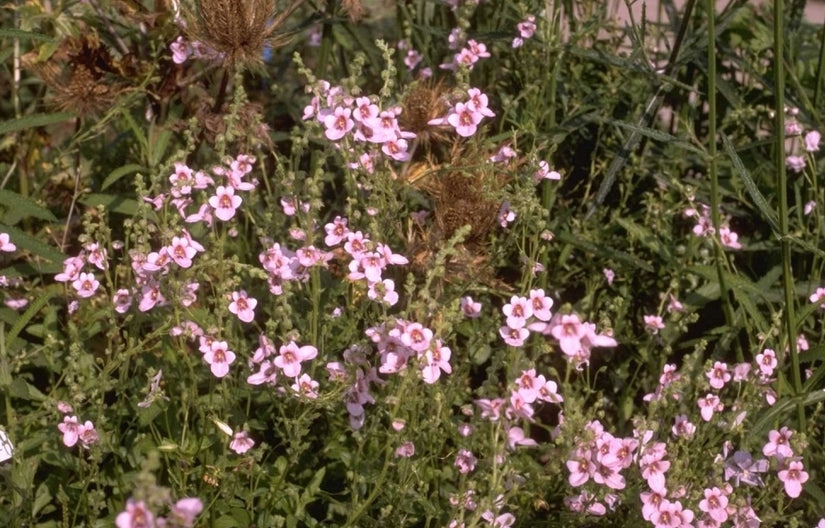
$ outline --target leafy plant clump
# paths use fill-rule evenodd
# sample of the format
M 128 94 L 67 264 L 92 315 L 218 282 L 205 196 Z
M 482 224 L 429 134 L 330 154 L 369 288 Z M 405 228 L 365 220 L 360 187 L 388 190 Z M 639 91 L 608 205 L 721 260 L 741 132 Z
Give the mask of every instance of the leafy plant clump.
M 804 18 L 804 2 L 663 2 L 638 10 L 626 2 L 501 0 L 314 1 L 210 0 L 104 2 L 10 2 L 0 30 L 0 166 L 0 522 L 3 526 L 232 527 L 328 526 L 493 527 L 825 527 L 825 465 L 824 190 L 819 162 L 825 31 Z

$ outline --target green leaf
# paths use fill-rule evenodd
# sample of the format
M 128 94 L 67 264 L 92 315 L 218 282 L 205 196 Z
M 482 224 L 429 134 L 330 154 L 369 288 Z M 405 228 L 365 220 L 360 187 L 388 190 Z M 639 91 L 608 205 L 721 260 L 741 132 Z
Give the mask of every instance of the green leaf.
M 765 198 L 759 190 L 758 187 L 736 152 L 732 144 L 727 136 L 723 134 L 722 138 L 724 146 L 733 165 L 735 172 L 739 175 L 743 182 L 748 193 L 759 211 L 760 211 L 775 233 L 780 233 L 778 221 L 773 210 L 770 206 Z
M 135 216 L 140 209 L 140 205 L 136 200 L 117 195 L 103 194 L 89 194 L 78 201 L 90 207 L 104 206 L 109 212 L 113 212 L 123 214 L 130 216 Z
M 63 294 L 63 284 L 52 284 L 41 291 L 40 295 L 35 298 L 28 306 L 26 310 L 15 322 L 5 337 L 7 346 L 10 350 L 15 345 L 15 341 L 19 335 L 26 326 L 43 307 L 48 304 L 52 297 Z
M 26 250 L 33 254 L 49 261 L 62 264 L 66 257 L 65 255 L 55 248 L 46 244 L 17 228 L 0 223 L 0 231 L 9 234 L 11 241 L 17 246 L 18 250 Z
M 26 400 L 31 400 L 39 402 L 47 401 L 47 396 L 38 389 L 21 378 L 15 378 L 10 385 L 9 390 L 11 396 Z
M 51 42 L 56 42 L 55 39 L 47 35 L 18 29 L 8 28 L 0 28 L 0 38 L 26 39 L 33 40 Z
M 101 190 L 104 190 L 118 181 L 123 177 L 127 175 L 145 170 L 145 168 L 138 164 L 128 164 L 114 170 L 106 177 L 101 186 Z
M 36 114 L 16 119 L 5 121 L 0 124 L 0 135 L 2 135 L 30 128 L 45 126 L 66 121 L 74 117 L 74 114 L 67 112 L 44 114 Z
M 31 199 L 16 192 L 0 189 L 0 204 L 4 205 L 19 218 L 32 217 L 53 222 L 57 222 L 57 218 L 48 210 Z
M 654 269 L 650 264 L 631 254 L 583 240 L 579 237 L 571 233 L 563 232 L 557 232 L 556 239 L 586 252 L 606 258 L 616 260 L 640 268 L 645 271 L 653 273 Z
M 750 430 L 751 437 L 766 437 L 769 429 L 772 428 L 774 423 L 781 420 L 783 417 L 790 416 L 794 407 L 801 403 L 804 406 L 809 406 L 825 400 L 825 390 L 818 390 L 818 391 L 791 397 L 784 397 L 778 401 L 759 418 Z

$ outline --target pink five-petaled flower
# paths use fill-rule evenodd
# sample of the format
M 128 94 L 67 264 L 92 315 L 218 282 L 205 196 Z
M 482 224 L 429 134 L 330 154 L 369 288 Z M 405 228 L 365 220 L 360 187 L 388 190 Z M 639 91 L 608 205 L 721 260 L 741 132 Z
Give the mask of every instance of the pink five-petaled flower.
M 230 447 L 235 453 L 240 454 L 244 454 L 256 444 L 253 439 L 249 437 L 248 433 L 245 431 L 241 431 L 234 434 L 233 439 L 230 443 Z
M 651 521 L 656 528 L 680 528 L 693 526 L 692 522 L 694 518 L 694 513 L 690 510 L 684 510 L 680 501 L 671 502 L 665 498 L 659 505 L 658 510 L 653 513 L 651 517 Z
M 432 330 L 423 326 L 422 324 L 416 322 L 408 325 L 406 327 L 401 335 L 401 342 L 406 346 L 418 353 L 422 353 L 430 348 L 430 346 L 433 336 Z
M 819 287 L 809 298 L 810 302 L 815 304 L 819 304 L 821 308 L 825 308 L 825 287 Z
M 447 347 L 442 345 L 441 340 L 436 340 L 435 346 L 427 350 L 424 355 L 425 361 L 422 371 L 423 380 L 428 384 L 433 384 L 439 379 L 442 371 L 448 374 L 452 372 L 451 366 L 449 362 L 451 355 L 451 350 Z
M 454 465 L 459 468 L 459 473 L 466 474 L 474 470 L 477 460 L 473 453 L 466 449 L 460 449 L 455 459 Z
M 509 328 L 518 329 L 526 326 L 527 319 L 533 315 L 533 305 L 527 298 L 518 296 L 512 296 L 510 302 L 502 307 L 502 311 L 507 318 L 506 323 Z
M 63 434 L 63 442 L 66 447 L 73 447 L 77 442 L 79 438 L 79 429 L 81 426 L 78 420 L 77 416 L 64 416 L 63 423 L 58 424 L 58 428 Z
M 235 353 L 228 349 L 227 343 L 223 341 L 212 341 L 208 349 L 204 354 L 205 361 L 210 365 L 210 369 L 214 376 L 221 378 L 227 375 L 229 371 L 229 365 L 235 361 L 236 357 Z
M 17 249 L 15 244 L 10 241 L 10 236 L 6 233 L 0 233 L 0 251 L 7 252 L 12 252 Z
M 355 123 L 351 117 L 352 109 L 337 106 L 332 113 L 323 118 L 323 123 L 326 128 L 325 134 L 327 138 L 333 141 L 337 141 L 343 137 L 354 127 Z
M 245 290 L 241 290 L 232 292 L 231 297 L 232 301 L 229 305 L 229 311 L 234 314 L 243 322 L 248 323 L 254 320 L 255 315 L 254 310 L 257 305 L 257 300 L 248 296 Z
M 543 180 L 561 180 L 561 175 L 556 171 L 550 170 L 548 162 L 542 159 L 539 163 L 539 169 L 533 173 L 534 183 L 538 183 Z
M 241 205 L 242 201 L 241 197 L 235 195 L 235 189 L 231 187 L 218 186 L 215 191 L 215 195 L 210 197 L 208 201 L 209 205 L 215 210 L 215 216 L 222 221 L 227 221 L 234 217 L 237 208 Z
M 724 406 L 721 402 L 718 396 L 709 393 L 703 398 L 698 398 L 698 405 L 700 408 L 700 413 L 704 421 L 708 422 L 712 419 L 714 412 L 720 412 L 724 410 Z
M 721 227 L 719 230 L 720 240 L 723 246 L 732 249 L 737 250 L 742 248 L 741 244 L 738 240 L 738 234 L 730 229 L 729 227 Z
M 100 284 L 95 278 L 92 273 L 80 273 L 79 277 L 72 283 L 73 288 L 77 291 L 78 296 L 85 298 L 93 296 Z
M 454 127 L 459 136 L 466 137 L 470 137 L 474 135 L 482 118 L 482 114 L 469 104 L 459 102 L 455 106 L 453 110 L 447 118 L 447 122 Z
M 172 506 L 169 520 L 172 521 L 172 526 L 186 528 L 194 526 L 195 517 L 203 511 L 203 503 L 199 498 L 193 497 L 188 497 L 179 500 Z
M 716 361 L 710 371 L 706 372 L 706 377 L 708 378 L 711 387 L 718 390 L 723 388 L 725 384 L 731 380 L 731 374 L 728 370 L 727 364 L 722 362 Z
M 791 461 L 788 465 L 786 469 L 780 470 L 778 473 L 779 478 L 784 484 L 785 491 L 788 496 L 792 498 L 796 498 L 801 494 L 802 486 L 809 478 L 809 474 L 805 472 L 802 462 L 798 461 Z
M 529 336 L 530 331 L 526 328 L 512 328 L 508 326 L 504 326 L 499 328 L 499 333 L 506 343 L 510 346 L 517 347 L 521 347 Z
M 821 138 L 821 134 L 816 130 L 812 130 L 805 135 L 805 147 L 806 151 L 811 152 L 815 152 L 819 150 L 819 143 Z
M 717 487 L 708 489 L 704 489 L 704 497 L 699 504 L 699 509 L 703 512 L 707 513 L 712 519 L 718 523 L 724 523 L 728 518 L 728 514 L 726 510 L 728 503 L 728 498 L 726 494 Z
M 759 367 L 762 374 L 767 377 L 770 377 L 773 373 L 778 364 L 778 361 L 774 350 L 767 348 L 761 353 L 756 355 L 756 362 Z
M 292 378 L 298 377 L 301 371 L 301 363 L 304 361 L 314 359 L 318 352 L 316 348 L 310 345 L 299 347 L 294 341 L 290 341 L 287 345 L 282 345 L 279 349 L 279 355 L 274 358 L 274 364 L 283 371 L 283 374 Z
M 142 501 L 135 501 L 131 498 L 127 502 L 126 509 L 118 514 L 115 521 L 117 528 L 152 528 L 156 527 L 154 514 L 149 510 L 146 504 Z
M 658 331 L 665 328 L 665 325 L 661 316 L 655 315 L 644 315 L 643 319 L 644 319 L 645 326 L 647 331 L 654 335 L 658 334 Z
M 771 430 L 769 433 L 769 441 L 763 448 L 763 453 L 765 456 L 772 457 L 788 458 L 793 456 L 793 451 L 790 446 L 789 441 L 794 432 L 783 426 L 780 430 Z
M 188 268 L 192 266 L 192 259 L 197 253 L 197 249 L 190 243 L 190 239 L 184 236 L 179 237 L 173 237 L 171 242 L 167 249 L 167 255 L 170 256 L 180 268 Z

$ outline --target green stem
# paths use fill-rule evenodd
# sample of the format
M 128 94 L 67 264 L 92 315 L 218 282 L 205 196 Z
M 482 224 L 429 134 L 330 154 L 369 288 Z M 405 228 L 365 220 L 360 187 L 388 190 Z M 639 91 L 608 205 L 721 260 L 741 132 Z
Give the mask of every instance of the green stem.
M 709 103 L 708 130 L 709 171 L 711 186 L 711 217 L 715 235 L 717 237 L 721 227 L 719 187 L 717 164 L 717 138 L 716 71 L 715 6 L 714 0 L 707 0 L 706 5 L 708 20 L 708 99 Z M 721 244 L 717 238 L 714 242 L 714 257 L 720 291 L 720 298 L 728 327 L 734 330 L 734 316 L 729 293 L 724 274 L 726 258 Z M 737 346 L 737 362 L 744 362 L 743 351 Z
M 819 58 L 816 71 L 815 90 L 813 104 L 813 109 L 819 109 L 822 97 L 822 90 L 823 78 L 825 75 L 825 24 L 823 24 L 821 29 L 819 38 L 820 48 Z M 815 111 L 814 116 L 816 120 L 818 114 Z
M 789 235 L 787 181 L 785 162 L 785 135 L 784 112 L 785 104 L 784 95 L 785 85 L 783 61 L 784 57 L 784 13 L 782 0 L 774 0 L 774 31 L 775 79 L 775 150 L 774 169 L 777 175 L 777 185 L 779 196 L 779 220 L 782 263 L 782 277 L 785 309 L 783 313 L 783 322 L 786 329 L 788 344 L 787 348 L 780 348 L 780 364 L 787 364 L 787 353 L 790 357 L 793 392 L 798 395 L 802 392 L 802 388 L 796 339 L 793 275 L 791 265 L 792 254 Z M 798 430 L 806 430 L 804 406 L 801 402 L 797 404 L 798 422 Z M 781 383 L 776 390 L 781 391 Z

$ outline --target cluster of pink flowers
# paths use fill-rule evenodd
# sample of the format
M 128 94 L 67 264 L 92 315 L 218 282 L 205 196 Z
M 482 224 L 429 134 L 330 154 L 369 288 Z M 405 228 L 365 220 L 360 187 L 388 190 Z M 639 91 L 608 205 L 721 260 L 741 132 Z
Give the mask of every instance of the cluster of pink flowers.
M 169 47 L 172 53 L 172 59 L 174 63 L 179 65 L 183 64 L 191 57 L 202 60 L 211 61 L 220 59 L 224 54 L 218 52 L 207 45 L 197 40 L 191 41 L 187 41 L 183 36 L 179 36 L 172 42 Z
M 568 361 L 574 363 L 576 368 L 580 369 L 589 362 L 592 348 L 615 347 L 618 343 L 613 337 L 607 334 L 596 334 L 596 325 L 588 322 L 582 322 L 577 314 L 567 314 L 561 315 L 557 314 L 548 325 L 549 333 L 557 340 L 562 351 L 567 357 Z
M 259 346 L 249 361 L 250 368 L 257 371 L 247 377 L 247 383 L 254 385 L 276 385 L 279 373 L 288 379 L 292 380 L 291 388 L 295 393 L 311 399 L 317 399 L 319 384 L 303 371 L 302 363 L 316 358 L 318 354 L 317 348 L 310 345 L 300 346 L 292 340 L 276 349 L 273 343 L 262 333 L 259 338 Z
M 99 435 L 94 425 L 91 421 L 87 420 L 81 423 L 77 416 L 71 415 L 73 408 L 68 404 L 64 402 L 58 402 L 58 410 L 64 414 L 62 423 L 59 423 L 57 427 L 62 434 L 62 440 L 65 446 L 72 447 L 80 441 L 81 445 L 87 449 L 99 441 Z
M 495 113 L 488 107 L 488 98 L 479 88 L 470 88 L 467 93 L 468 99 L 463 102 L 458 102 L 453 105 L 446 116 L 430 120 L 428 124 L 436 126 L 449 125 L 453 127 L 458 135 L 464 137 L 472 137 L 476 132 L 479 125 L 484 117 L 494 117 Z
M 344 394 L 345 405 L 349 416 L 349 423 L 353 430 L 358 430 L 363 427 L 366 417 L 365 405 L 371 405 L 375 403 L 375 397 L 370 393 L 371 384 L 383 385 L 387 383 L 378 376 L 377 369 L 369 363 L 366 357 L 366 351 L 358 345 L 354 345 L 343 352 L 344 363 L 338 362 L 328 362 L 326 368 L 331 382 L 349 385 Z M 414 452 L 414 445 L 407 445 L 399 456 L 411 456 Z M 403 428 L 402 424 L 395 424 L 395 429 L 399 430 Z
M 310 276 L 309 270 L 314 266 L 326 267 L 328 263 L 333 257 L 332 253 L 320 250 L 312 245 L 305 246 L 293 251 L 276 243 L 269 241 L 268 246 L 259 256 L 259 260 L 268 274 L 268 284 L 270 293 L 274 295 L 282 295 L 284 283 L 292 281 L 306 282 Z
M 439 339 L 435 338 L 432 330 L 417 322 L 395 319 L 392 325 L 383 324 L 367 329 L 366 334 L 377 347 L 380 359 L 380 364 L 378 371 L 383 374 L 394 374 L 406 369 L 410 360 L 415 358 L 422 377 L 425 383 L 430 384 L 437 382 L 442 373 L 449 374 L 453 371 L 450 364 L 451 350 Z
M 764 456 L 775 459 L 779 468 L 778 477 L 783 483 L 786 494 L 793 499 L 801 495 L 802 485 L 809 480 L 809 475 L 805 470 L 800 456 L 796 456 L 790 444 L 790 439 L 794 432 L 783 426 L 778 430 L 771 430 L 768 437 L 768 441 L 763 447 L 762 452 Z
M 545 332 L 552 317 L 551 309 L 553 305 L 553 300 L 545 294 L 543 289 L 530 290 L 529 297 L 513 295 L 509 302 L 502 307 L 502 312 L 506 318 L 505 325 L 499 329 L 499 334 L 509 346 L 521 347 L 529 336 L 531 331 L 542 333 Z
M 361 166 L 370 174 L 373 170 L 373 164 L 379 148 L 382 153 L 389 158 L 398 161 L 406 161 L 410 159 L 408 140 L 415 137 L 414 133 L 400 130 L 397 118 L 401 112 L 401 107 L 395 106 L 382 110 L 378 105 L 378 98 L 368 96 L 354 97 L 346 93 L 342 86 L 332 86 L 326 81 L 319 81 L 319 95 L 314 96 L 309 105 L 304 108 L 303 120 L 314 118 L 324 126 L 326 138 L 336 143 L 346 137 L 356 142 L 373 146 L 364 152 L 352 154 L 357 161 L 353 164 L 353 168 Z
M 684 211 L 684 217 L 693 218 L 697 221 L 693 228 L 693 233 L 697 236 L 704 237 L 713 236 L 715 231 L 713 227 L 710 212 L 710 208 L 704 204 L 699 204 L 698 209 L 694 207 L 690 207 Z M 738 240 L 738 234 L 730 229 L 729 224 L 729 219 L 725 219 L 722 226 L 719 229 L 719 239 L 721 244 L 725 247 L 735 250 L 741 249 L 742 245 Z
M 194 526 L 196 517 L 203 511 L 203 502 L 198 498 L 183 498 L 174 503 L 169 505 L 170 511 L 167 517 L 157 516 L 151 510 L 145 501 L 137 501 L 130 498 L 127 502 L 125 510 L 119 513 L 114 521 L 117 528 L 190 528 Z
M 634 455 L 640 443 L 636 438 L 618 438 L 605 431 L 598 419 L 587 424 L 584 435 L 578 439 L 577 445 L 566 464 L 570 473 L 568 479 L 571 486 L 580 487 L 592 479 L 597 484 L 613 490 L 623 490 L 626 484 L 622 471 L 634 463 Z M 607 508 L 590 493 L 583 493 L 577 496 L 565 498 L 565 503 L 572 511 L 581 512 L 586 511 L 594 515 L 605 515 Z M 606 494 L 604 499 L 611 508 L 617 503 L 618 497 L 611 491 Z M 652 476 L 654 472 L 648 472 Z
M 387 306 L 394 306 L 399 300 L 398 294 L 395 290 L 395 282 L 391 279 L 382 277 L 388 265 L 406 265 L 410 261 L 402 255 L 393 252 L 388 245 L 378 242 L 373 242 L 368 235 L 358 231 L 354 232 L 349 230 L 346 218 L 336 216 L 332 222 L 325 225 L 326 234 L 325 241 L 326 246 L 334 247 L 343 243 L 343 248 L 345 252 L 351 259 L 347 266 L 349 271 L 347 278 L 351 281 L 365 280 L 367 287 L 367 292 L 369 299 Z
M 529 15 L 516 25 L 520 35 L 514 38 L 512 44 L 512 48 L 518 48 L 522 46 L 525 40 L 532 38 L 537 28 L 534 15 Z
M 475 64 L 482 58 L 488 58 L 491 56 L 485 44 L 472 39 L 470 39 L 463 43 L 463 33 L 457 27 L 450 35 L 448 41 L 450 49 L 458 50 L 453 56 L 451 62 L 439 64 L 439 68 L 446 70 L 455 71 L 462 66 L 466 67 L 468 70 L 472 70 Z
M 96 243 L 88 243 L 77 257 L 68 257 L 63 263 L 63 271 L 55 275 L 55 280 L 59 282 L 66 282 L 71 284 L 75 291 L 78 297 L 87 298 L 94 296 L 100 286 L 100 282 L 96 279 L 93 273 L 83 271 L 87 264 L 93 265 L 100 270 L 104 270 L 108 268 L 107 253 L 106 249 L 101 247 Z
M 804 138 L 800 143 L 799 139 L 803 137 L 803 126 L 797 121 L 798 109 L 796 108 L 785 109 L 788 119 L 785 125 L 785 133 L 788 138 L 788 150 L 790 153 L 786 158 L 786 165 L 788 169 L 796 173 L 800 173 L 806 168 L 806 153 L 809 155 L 819 151 L 819 144 L 821 140 L 821 134 L 815 130 L 811 130 L 804 134 Z
M 223 179 L 218 182 L 203 171 L 195 171 L 183 163 L 175 163 L 175 170 L 169 178 L 171 186 L 168 197 L 163 193 L 153 197 L 143 198 L 157 210 L 163 207 L 167 200 L 173 205 L 186 223 L 204 223 L 211 227 L 215 217 L 224 222 L 231 220 L 242 203 L 242 198 L 237 192 L 254 190 L 257 185 L 257 180 L 247 181 L 246 176 L 251 172 L 256 159 L 253 155 L 240 154 L 234 158 L 229 157 L 223 160 L 223 164 L 213 167 L 211 171 L 214 176 Z M 198 203 L 198 211 L 189 214 L 186 209 L 194 203 L 193 192 L 197 190 L 208 192 Z

